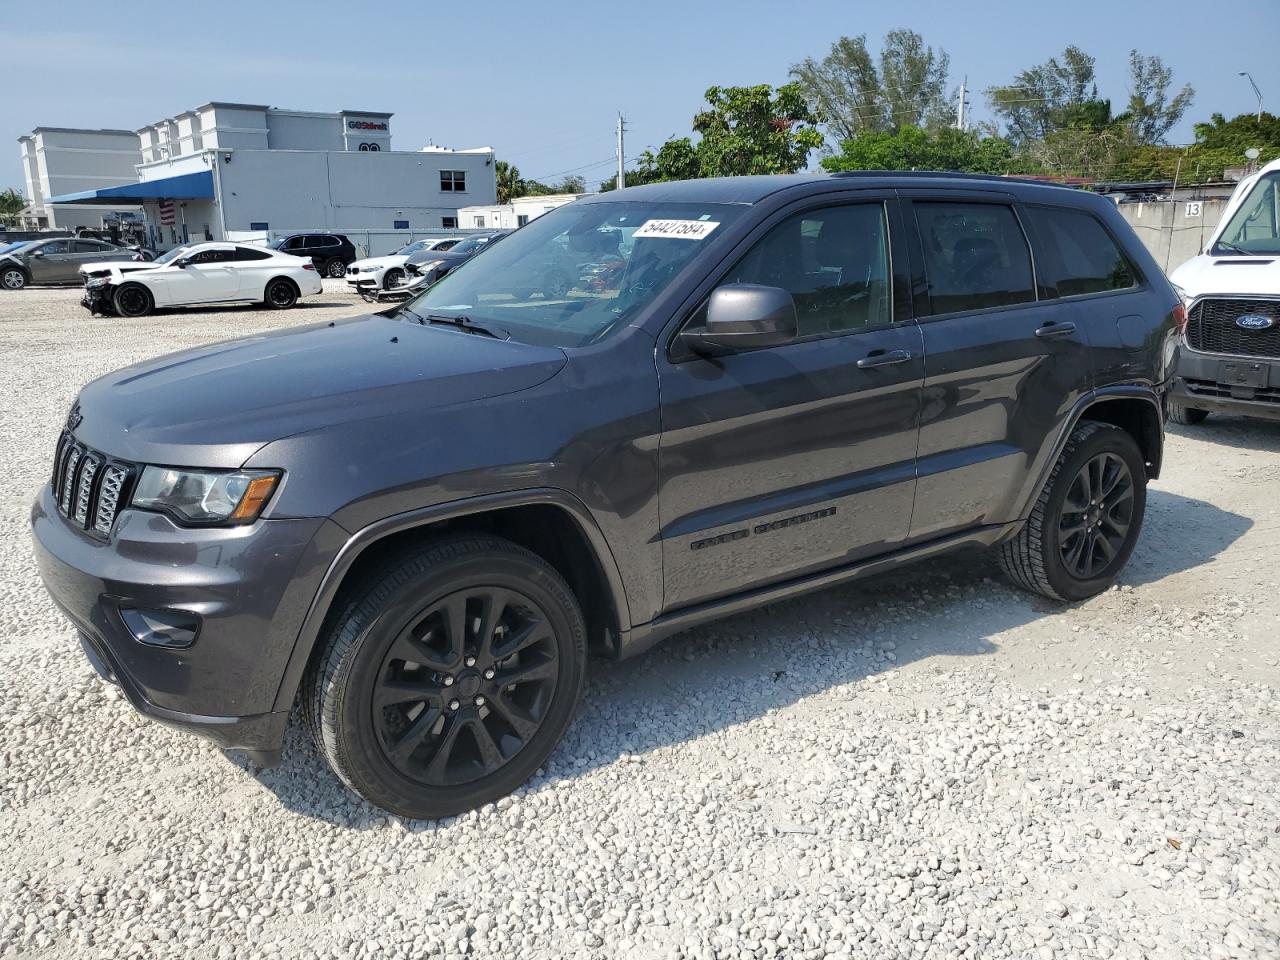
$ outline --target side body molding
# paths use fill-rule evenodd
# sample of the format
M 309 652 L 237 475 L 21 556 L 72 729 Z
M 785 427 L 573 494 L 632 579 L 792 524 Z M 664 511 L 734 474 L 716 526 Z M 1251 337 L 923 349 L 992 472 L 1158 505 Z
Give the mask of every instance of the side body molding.
M 305 616 L 275 698 L 275 710 L 290 710 L 326 616 L 344 578 L 363 552 L 387 536 L 442 521 L 522 506 L 549 505 L 561 508 L 573 518 L 590 547 L 605 577 L 620 629 L 625 637 L 631 629 L 630 613 L 624 585 L 610 547 L 588 509 L 572 494 L 558 488 L 530 488 L 451 501 L 391 516 L 375 522 L 354 533 L 333 559 Z

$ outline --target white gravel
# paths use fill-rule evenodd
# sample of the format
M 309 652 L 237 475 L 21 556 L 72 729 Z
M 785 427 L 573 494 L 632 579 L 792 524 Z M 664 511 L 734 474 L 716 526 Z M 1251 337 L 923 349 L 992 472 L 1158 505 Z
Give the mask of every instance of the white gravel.
M 103 371 L 179 346 L 360 311 L 359 302 L 331 281 L 325 295 L 291 314 L 228 310 L 176 313 L 140 321 L 88 320 L 69 289 L 0 295 L 0 333 L 6 388 L 0 410 L 6 467 L 0 486 L 0 956 L 208 958 L 909 958 L 1280 958 L 1280 602 L 1275 545 L 1280 534 L 1280 425 L 1221 418 L 1170 435 L 1166 476 L 1152 488 L 1146 531 L 1120 588 L 1079 606 L 1057 607 L 1007 588 L 984 557 L 953 560 L 787 603 L 680 636 L 635 662 L 594 665 L 583 709 L 565 743 L 532 784 L 493 807 L 443 823 L 402 822 L 354 800 L 327 770 L 298 728 L 289 735 L 284 766 L 255 776 L 200 740 L 142 721 L 91 671 L 36 578 L 27 532 L 27 506 L 46 473 L 60 422 L 79 384 Z

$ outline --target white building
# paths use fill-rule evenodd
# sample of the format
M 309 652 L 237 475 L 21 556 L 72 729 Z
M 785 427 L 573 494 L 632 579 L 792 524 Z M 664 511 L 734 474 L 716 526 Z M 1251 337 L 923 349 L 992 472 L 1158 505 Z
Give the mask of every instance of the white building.
M 39 127 L 19 139 L 29 208 L 23 216 L 36 228 L 101 228 L 104 217 L 121 210 L 136 212 L 136 205 L 50 205 L 45 202 L 50 197 L 125 185 L 137 182 L 136 166 L 142 161 L 137 134 L 127 130 Z
M 463 228 L 515 229 L 551 210 L 577 199 L 582 194 L 549 194 L 551 195 L 517 197 L 507 204 L 493 204 L 462 207 L 458 209 L 458 225 Z
M 436 148 L 410 152 L 391 150 L 390 113 L 347 110 L 331 113 L 294 111 L 260 105 L 213 102 L 144 127 L 133 134 L 136 168 L 126 182 L 56 193 L 45 203 L 48 208 L 125 205 L 144 210 L 151 244 L 161 250 L 196 239 L 242 239 L 292 231 L 417 231 L 460 227 L 458 207 L 493 202 L 496 192 L 493 150 L 489 147 L 459 151 Z

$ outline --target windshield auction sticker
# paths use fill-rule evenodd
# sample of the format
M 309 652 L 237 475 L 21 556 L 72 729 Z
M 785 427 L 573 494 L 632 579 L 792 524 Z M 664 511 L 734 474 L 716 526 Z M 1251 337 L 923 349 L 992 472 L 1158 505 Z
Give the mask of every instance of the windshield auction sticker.
M 666 238 L 700 240 L 709 235 L 720 223 L 713 221 L 666 219 L 651 219 L 642 224 L 633 235 L 634 238 Z

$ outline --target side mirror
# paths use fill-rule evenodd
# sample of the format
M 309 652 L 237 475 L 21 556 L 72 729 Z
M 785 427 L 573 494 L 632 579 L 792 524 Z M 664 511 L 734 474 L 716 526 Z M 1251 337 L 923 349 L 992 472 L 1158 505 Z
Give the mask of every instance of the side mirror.
M 44 249 L 36 249 L 31 252 L 31 257 L 35 258 L 39 258 L 45 256 Z
M 174 267 L 185 268 L 192 264 L 191 258 L 183 257 L 178 259 L 173 262 Z
M 695 353 L 711 354 L 756 349 L 784 344 L 796 339 L 798 326 L 796 307 L 791 292 L 778 287 L 750 284 L 726 284 L 713 291 L 707 306 L 705 326 L 685 330 L 680 337 Z

